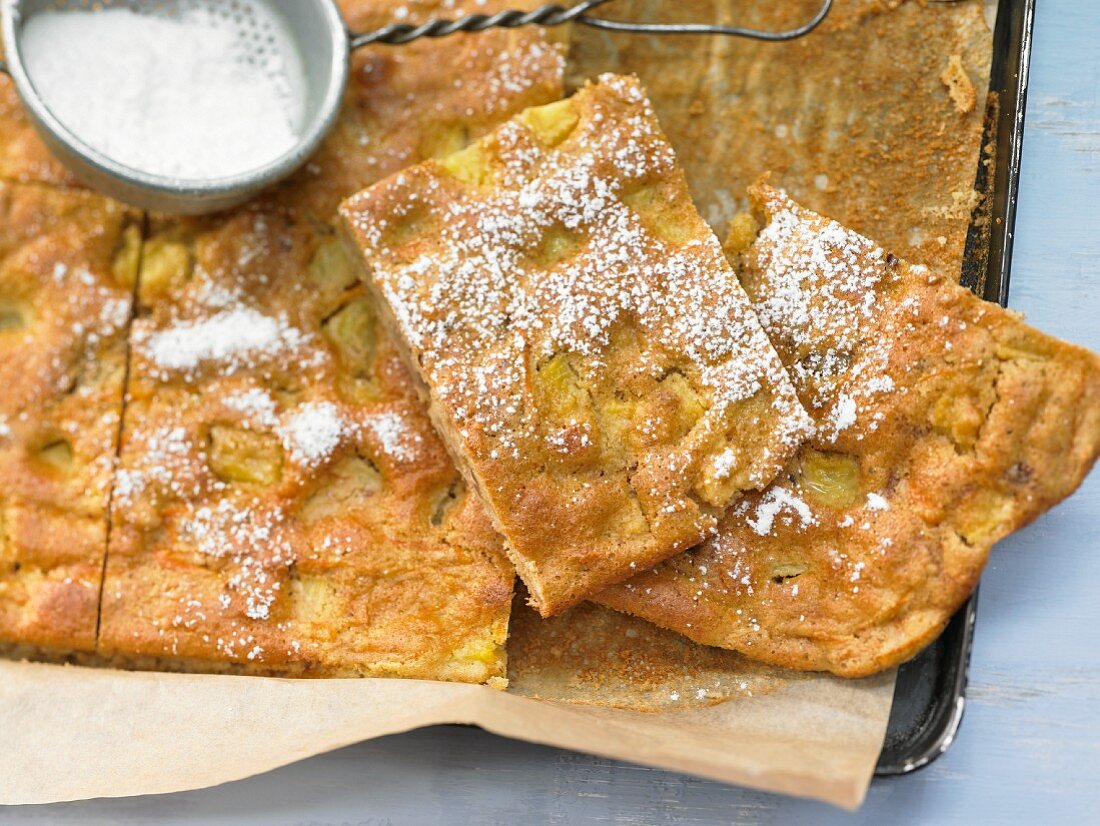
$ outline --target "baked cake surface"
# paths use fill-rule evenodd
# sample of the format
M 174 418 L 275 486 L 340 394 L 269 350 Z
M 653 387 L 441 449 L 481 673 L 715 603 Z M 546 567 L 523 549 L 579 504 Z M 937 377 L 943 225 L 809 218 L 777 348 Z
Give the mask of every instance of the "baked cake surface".
M 811 679 L 807 673 L 775 668 L 725 649 L 700 645 L 679 634 L 658 627 L 639 618 L 589 602 L 582 603 L 557 616 L 544 619 L 522 603 L 520 594 L 514 600 L 508 644 L 508 692 L 539 699 L 650 712 L 688 710 L 769 694 L 793 681 Z
M 850 230 L 796 205 L 783 192 L 761 185 L 750 191 L 761 230 L 756 238 L 748 216 L 736 222 L 727 248 L 740 256 L 741 279 L 819 430 L 772 487 L 737 504 L 708 543 L 599 596 L 602 603 L 643 617 L 703 643 L 731 648 L 772 664 L 860 677 L 903 661 L 931 641 L 974 588 L 992 545 L 1071 493 L 1088 473 L 1100 450 L 1100 357 L 1027 327 L 1016 314 L 986 302 L 925 268 L 907 264 Z
M 384 675 L 482 682 L 502 675 L 513 572 L 476 499 L 467 495 L 354 274 L 333 234 L 291 213 L 245 209 L 216 218 L 155 224 L 142 256 L 139 317 L 134 322 L 128 404 L 114 495 L 100 634 L 100 653 L 141 664 L 141 657 L 166 658 L 191 668 L 321 676 Z
M 94 649 L 101 573 L 106 546 L 108 497 L 122 404 L 126 337 L 140 236 L 135 214 L 115 203 L 87 192 L 63 192 L 38 185 L 0 183 L 0 584 L 0 643 L 83 651 Z
M 985 260 L 979 249 L 964 256 L 972 214 L 984 215 L 986 183 L 977 183 L 993 40 L 983 2 L 942 3 L 842 0 L 810 36 L 782 43 L 696 37 L 630 37 L 578 25 L 573 33 L 567 80 L 584 79 L 599 71 L 637 72 L 676 150 L 700 212 L 714 228 L 723 228 L 744 206 L 743 192 L 764 170 L 771 170 L 774 180 L 805 206 L 825 213 L 911 261 L 923 263 L 957 280 L 964 262 Z M 779 4 L 747 0 L 617 0 L 600 13 L 612 18 L 683 23 L 703 20 L 770 30 L 792 28 L 812 18 L 821 0 L 788 0 Z M 974 225 L 979 234 L 985 225 L 980 217 Z
M 539 611 L 546 616 L 700 541 L 727 505 L 744 490 L 763 487 L 775 476 L 807 432 L 809 421 L 712 233 L 694 210 L 681 172 L 636 79 L 607 75 L 567 100 L 528 111 L 461 153 L 402 172 L 345 202 L 340 211 L 349 240 L 367 261 L 365 273 L 426 387 L 434 418 L 470 484 L 483 496 Z

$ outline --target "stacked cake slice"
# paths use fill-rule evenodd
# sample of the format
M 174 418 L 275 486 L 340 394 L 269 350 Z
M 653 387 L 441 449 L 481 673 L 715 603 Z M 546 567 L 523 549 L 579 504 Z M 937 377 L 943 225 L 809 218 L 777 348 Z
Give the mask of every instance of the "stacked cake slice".
M 640 616 L 695 640 L 780 666 L 860 677 L 899 663 L 932 640 L 975 586 L 992 544 L 1065 497 L 1079 485 L 1100 453 L 1100 358 L 1030 329 L 1016 316 L 919 266 L 910 266 L 859 235 L 800 207 L 763 183 L 750 192 L 754 210 L 735 219 L 727 248 L 741 285 L 691 206 L 680 174 L 636 80 L 605 75 L 567 101 L 528 111 L 462 153 L 401 172 L 342 205 L 345 235 L 366 263 L 363 272 L 419 381 L 435 422 L 468 482 L 487 505 L 537 609 L 550 616 L 585 598 Z

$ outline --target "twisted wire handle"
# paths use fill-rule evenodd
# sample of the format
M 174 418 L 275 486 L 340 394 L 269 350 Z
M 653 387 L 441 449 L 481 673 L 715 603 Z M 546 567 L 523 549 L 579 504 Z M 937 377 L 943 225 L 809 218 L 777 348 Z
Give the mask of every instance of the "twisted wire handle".
M 492 28 L 516 28 L 529 25 L 556 26 L 574 22 L 605 30 L 662 35 L 671 34 L 711 34 L 741 37 L 774 42 L 794 39 L 807 34 L 818 26 L 829 13 L 833 0 L 825 0 L 813 18 L 802 26 L 784 31 L 765 31 L 739 27 L 707 24 L 672 24 L 625 22 L 587 16 L 587 12 L 611 0 L 586 0 L 570 7 L 548 4 L 528 12 L 508 10 L 489 15 L 481 14 L 470 14 L 454 20 L 438 19 L 417 25 L 396 23 L 385 26 L 373 31 L 349 34 L 349 42 L 351 50 L 373 43 L 400 45 L 425 37 L 437 38 L 460 32 L 477 32 Z

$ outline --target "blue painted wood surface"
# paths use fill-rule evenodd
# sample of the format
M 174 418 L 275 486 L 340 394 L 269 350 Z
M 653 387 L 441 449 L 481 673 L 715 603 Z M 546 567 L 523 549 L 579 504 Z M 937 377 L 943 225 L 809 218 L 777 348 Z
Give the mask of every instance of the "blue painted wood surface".
M 769 795 L 585 756 L 503 740 L 473 729 L 437 728 L 362 744 L 265 775 L 210 790 L 158 797 L 0 810 L 0 823 L 111 823 L 308 824 L 439 824 L 603 822 L 629 824 L 977 824 L 1100 823 L 1100 473 L 1095 473 L 1070 501 L 998 547 L 984 579 L 971 672 L 970 703 L 957 741 L 944 757 L 914 776 L 875 782 L 863 810 L 851 815 L 823 805 Z M 1100 351 L 1100 6 L 1092 0 L 1040 0 L 1037 14 L 1011 302 L 1040 328 Z

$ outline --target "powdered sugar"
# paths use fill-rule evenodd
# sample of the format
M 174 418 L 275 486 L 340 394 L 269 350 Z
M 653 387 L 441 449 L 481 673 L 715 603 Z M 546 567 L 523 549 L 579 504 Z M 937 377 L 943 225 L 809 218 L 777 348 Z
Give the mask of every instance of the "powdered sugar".
M 615 334 L 622 329 L 637 330 L 647 367 L 659 375 L 670 359 L 683 363 L 683 377 L 701 392 L 706 405 L 700 432 L 725 430 L 729 407 L 763 393 L 772 404 L 771 415 L 760 422 L 773 446 L 792 448 L 811 430 L 808 418 L 796 401 L 787 377 L 712 234 L 686 203 L 668 207 L 680 224 L 668 231 L 651 223 L 645 198 L 665 198 L 645 188 L 676 177 L 674 156 L 658 129 L 640 87 L 630 79 L 605 76 L 588 96 L 567 151 L 548 152 L 528 127 L 513 120 L 493 137 L 493 186 L 463 188 L 435 167 L 410 170 L 351 201 L 344 211 L 366 248 L 377 284 L 436 396 L 462 437 L 486 446 L 481 461 L 520 461 L 534 449 L 560 450 L 562 434 L 541 430 L 529 394 L 531 365 L 563 352 L 576 359 L 585 382 L 605 382 Z M 718 472 L 723 479 L 748 465 L 759 466 L 760 485 L 772 477 L 783 454 L 778 448 L 773 458 L 763 451 L 726 451 Z M 429 213 L 432 242 L 398 253 L 387 239 L 393 227 Z M 542 261 L 539 256 L 558 237 L 567 252 Z M 670 455 L 663 464 L 689 462 Z M 640 191 L 643 205 L 627 203 Z M 638 429 L 654 427 L 648 419 Z
M 399 461 L 410 462 L 416 458 L 416 449 L 422 442 L 422 437 L 409 429 L 405 420 L 400 414 L 389 412 L 372 415 L 363 421 L 363 426 L 368 429 L 379 439 L 386 454 Z
M 867 494 L 866 501 L 866 505 L 868 509 L 879 511 L 885 511 L 889 509 L 889 504 L 887 500 L 879 494 L 872 492 Z
M 747 523 L 759 536 L 765 536 L 771 533 L 774 522 L 784 510 L 796 516 L 803 528 L 810 526 L 816 521 L 811 510 L 806 502 L 784 487 L 773 485 L 766 490 L 753 511 L 753 516 L 745 519 Z
M 186 320 L 156 332 L 135 334 L 135 346 L 158 367 L 170 371 L 193 372 L 205 362 L 215 362 L 225 372 L 254 364 L 261 359 L 271 359 L 303 345 L 310 339 L 307 335 L 290 325 L 285 318 L 268 316 L 253 308 L 237 306 L 197 320 Z
M 307 467 L 315 465 L 327 459 L 342 440 L 348 432 L 348 424 L 337 407 L 329 401 L 302 405 L 278 428 L 285 444 L 294 459 Z
M 248 417 L 249 421 L 267 427 L 275 427 L 279 422 L 276 402 L 266 390 L 258 388 L 250 388 L 244 391 L 229 396 L 222 400 L 222 404 L 229 409 L 239 412 Z
M 305 75 L 295 42 L 278 16 L 252 0 L 236 0 L 231 11 L 217 8 L 222 4 L 190 1 L 172 4 L 173 14 L 143 13 L 117 3 L 110 8 L 43 11 L 29 16 L 22 30 L 22 52 L 29 77 L 52 113 L 81 140 L 126 166 L 150 173 L 184 179 L 207 179 L 239 174 L 269 162 L 294 147 L 304 114 L 299 93 L 305 89 Z
M 861 403 L 895 387 L 886 372 L 893 341 L 882 336 L 869 340 L 860 332 L 873 323 L 879 309 L 876 290 L 891 277 L 897 262 L 870 241 L 836 223 L 804 211 L 781 192 L 765 188 L 762 195 L 769 220 L 751 249 L 750 274 L 745 281 L 755 308 L 770 337 L 787 351 L 809 353 L 790 366 L 801 399 L 813 412 L 818 425 L 818 439 L 833 441 L 857 424 Z

